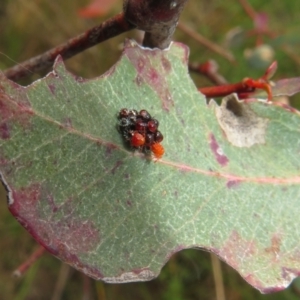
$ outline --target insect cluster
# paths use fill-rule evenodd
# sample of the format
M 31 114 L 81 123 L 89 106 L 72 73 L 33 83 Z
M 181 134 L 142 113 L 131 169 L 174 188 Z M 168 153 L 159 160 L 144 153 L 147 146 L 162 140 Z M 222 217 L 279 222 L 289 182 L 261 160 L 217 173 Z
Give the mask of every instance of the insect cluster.
M 152 118 L 150 114 L 144 109 L 139 112 L 137 110 L 124 108 L 119 111 L 118 117 L 119 121 L 118 126 L 119 131 L 123 136 L 125 140 L 129 142 L 131 146 L 145 153 L 149 153 L 150 151 L 153 153 L 154 157 L 158 159 L 162 157 L 164 153 L 164 149 L 161 143 L 163 139 L 163 135 L 161 133 L 158 129 L 159 124 L 158 120 Z

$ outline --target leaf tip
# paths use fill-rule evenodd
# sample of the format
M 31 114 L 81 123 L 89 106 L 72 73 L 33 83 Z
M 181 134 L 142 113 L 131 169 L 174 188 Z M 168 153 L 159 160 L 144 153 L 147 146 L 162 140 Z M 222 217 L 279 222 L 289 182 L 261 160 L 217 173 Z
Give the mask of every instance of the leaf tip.
M 66 69 L 63 59 L 61 55 L 58 55 L 55 60 L 53 67 L 53 74 L 56 76 L 58 76 L 58 74 L 64 71 L 66 71 Z

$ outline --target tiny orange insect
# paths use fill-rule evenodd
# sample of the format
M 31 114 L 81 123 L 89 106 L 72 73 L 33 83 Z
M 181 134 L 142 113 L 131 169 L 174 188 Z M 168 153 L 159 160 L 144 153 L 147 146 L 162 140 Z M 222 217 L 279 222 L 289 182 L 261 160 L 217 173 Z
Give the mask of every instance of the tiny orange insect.
M 145 137 L 141 134 L 137 132 L 135 132 L 132 134 L 131 141 L 130 139 L 131 146 L 135 147 L 139 147 L 144 145 L 145 143 Z
M 151 150 L 155 157 L 155 158 L 159 159 L 163 156 L 165 151 L 163 146 L 159 143 L 155 143 L 150 146 L 150 150 Z

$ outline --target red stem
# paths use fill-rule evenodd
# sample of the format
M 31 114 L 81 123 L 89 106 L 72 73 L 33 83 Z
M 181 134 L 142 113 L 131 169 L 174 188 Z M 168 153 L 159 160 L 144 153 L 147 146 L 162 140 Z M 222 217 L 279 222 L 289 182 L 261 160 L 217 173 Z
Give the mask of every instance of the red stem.
M 30 256 L 27 260 L 20 265 L 13 273 L 14 276 L 19 277 L 23 275 L 33 264 L 35 262 L 43 255 L 46 250 L 45 249 L 43 246 L 39 246 Z
M 245 11 L 248 15 L 248 16 L 254 20 L 256 15 L 256 12 L 248 2 L 247 0 L 239 0 L 240 3 Z
M 208 87 L 199 88 L 198 90 L 207 97 L 209 98 L 216 97 L 222 97 L 228 95 L 232 93 L 243 94 L 247 94 L 253 92 L 254 92 L 255 88 L 253 88 L 246 86 L 243 82 L 239 82 L 239 83 L 223 85 L 218 86 Z
M 213 60 L 210 60 L 206 62 L 201 64 L 194 63 L 190 63 L 188 64 L 189 70 L 190 72 L 194 72 L 201 75 L 206 76 L 213 84 L 218 85 L 223 85 L 228 84 L 226 80 L 222 75 L 218 73 L 218 67 L 217 63 Z

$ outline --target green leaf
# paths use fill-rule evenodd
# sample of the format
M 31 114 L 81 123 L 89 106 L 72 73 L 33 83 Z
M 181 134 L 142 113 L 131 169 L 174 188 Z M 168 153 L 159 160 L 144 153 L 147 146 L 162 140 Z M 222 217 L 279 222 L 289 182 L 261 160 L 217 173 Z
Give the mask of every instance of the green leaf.
M 131 42 L 127 42 L 121 60 L 104 75 L 93 80 L 78 79 L 66 71 L 62 61 L 58 58 L 53 73 L 27 87 L 21 87 L 2 77 L 0 88 L 0 151 L 1 177 L 8 191 L 9 209 L 21 224 L 46 248 L 54 255 L 90 276 L 108 282 L 147 281 L 157 276 L 172 254 L 183 249 L 198 247 L 215 253 L 240 273 L 251 285 L 264 292 L 284 289 L 300 272 L 299 228 L 300 164 L 299 112 L 267 103 L 240 103 L 231 95 L 219 106 L 213 102 L 207 105 L 204 96 L 199 93 L 190 78 L 187 70 L 188 50 L 183 44 L 173 43 L 168 51 L 144 49 Z M 157 161 L 128 148 L 116 128 L 118 110 L 124 107 L 147 110 L 160 121 L 160 129 L 164 136 L 165 156 Z

